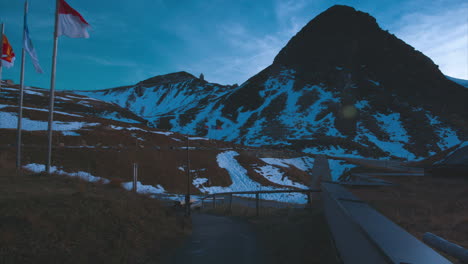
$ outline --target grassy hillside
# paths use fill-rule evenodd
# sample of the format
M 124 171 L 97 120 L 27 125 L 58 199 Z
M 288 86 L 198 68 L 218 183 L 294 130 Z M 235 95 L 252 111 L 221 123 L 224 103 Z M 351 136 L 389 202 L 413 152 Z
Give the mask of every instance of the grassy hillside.
M 106 185 L 94 184 L 58 175 L 49 176 L 34 174 L 26 174 L 22 176 L 15 176 L 15 171 L 1 163 L 0 173 L 0 263 L 159 263 L 177 247 L 190 230 L 190 223 L 172 209 L 164 206 L 156 200 L 143 196 L 133 194 L 111 184 Z

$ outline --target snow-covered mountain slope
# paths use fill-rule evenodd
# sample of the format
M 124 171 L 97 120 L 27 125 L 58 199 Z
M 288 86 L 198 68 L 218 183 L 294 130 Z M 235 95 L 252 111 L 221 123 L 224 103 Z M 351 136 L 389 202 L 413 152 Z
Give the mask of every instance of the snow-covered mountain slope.
M 175 73 L 154 77 L 131 86 L 95 91 L 78 92 L 76 93 L 110 102 L 126 108 L 149 121 L 151 126 L 152 121 L 158 120 L 158 123 L 177 117 L 181 113 L 185 113 L 185 116 L 191 113 L 197 113 L 214 104 L 224 95 L 237 86 L 225 86 L 207 82 L 185 72 Z M 180 121 L 184 123 L 185 119 Z
M 55 114 L 60 118 L 65 116 L 84 117 L 92 117 L 120 121 L 128 123 L 145 124 L 147 121 L 128 110 L 117 105 L 86 96 L 77 95 L 71 92 L 58 91 L 55 97 Z M 16 117 L 17 107 L 19 100 L 19 85 L 10 85 L 0 89 L 0 104 L 2 109 L 2 118 L 0 121 L 0 128 L 16 128 Z M 47 116 L 49 104 L 49 91 L 44 89 L 31 87 L 25 87 L 24 94 L 24 110 L 26 115 L 31 115 L 33 118 L 39 115 L 39 117 Z
M 222 86 L 201 81 L 186 73 L 178 73 L 156 77 L 133 86 L 92 92 L 79 93 L 115 103 L 130 110 L 149 121 L 156 127 L 174 131 L 255 146 L 273 146 L 307 152 L 346 156 L 389 157 L 413 160 L 426 157 L 468 139 L 468 90 L 446 78 L 429 58 L 378 26 L 374 18 L 367 14 L 346 6 L 334 6 L 315 18 L 293 37 L 277 56 L 272 64 L 240 86 Z

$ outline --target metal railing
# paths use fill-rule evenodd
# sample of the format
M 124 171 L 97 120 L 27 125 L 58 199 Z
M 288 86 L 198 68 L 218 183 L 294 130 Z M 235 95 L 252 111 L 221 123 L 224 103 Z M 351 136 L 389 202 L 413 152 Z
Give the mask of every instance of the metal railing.
M 211 200 L 211 208 L 216 208 L 217 199 L 219 201 L 223 201 L 223 204 L 226 204 L 225 197 L 229 197 L 228 198 L 227 208 L 228 212 L 232 212 L 233 196 L 238 195 L 255 195 L 255 206 L 256 216 L 259 216 L 260 212 L 260 194 L 266 194 L 289 193 L 304 193 L 307 195 L 308 203 L 310 204 L 312 199 L 310 194 L 320 192 L 322 191 L 318 189 L 296 189 L 294 190 L 290 189 L 288 190 L 266 190 L 250 191 L 228 192 L 216 193 L 210 194 L 200 199 L 201 201 L 201 207 L 205 209 L 206 200 L 209 199 Z M 243 200 L 238 200 L 238 203 L 242 203 L 246 205 L 250 204 L 245 201 L 241 202 Z M 291 206 L 293 204 L 288 204 Z
M 287 193 L 306 193 L 311 204 L 311 193 L 321 193 L 321 202 L 323 202 L 325 216 L 339 257 L 343 263 L 377 264 L 382 263 L 403 264 L 425 264 L 430 263 L 447 264 L 451 262 L 393 222 L 378 212 L 363 201 L 356 197 L 339 184 L 332 182 L 323 181 L 320 189 L 249 191 L 214 193 L 201 198 L 202 208 L 216 208 L 221 201 L 230 213 L 232 209 L 233 196 L 246 195 L 255 195 L 255 210 L 258 217 L 260 206 L 260 194 Z

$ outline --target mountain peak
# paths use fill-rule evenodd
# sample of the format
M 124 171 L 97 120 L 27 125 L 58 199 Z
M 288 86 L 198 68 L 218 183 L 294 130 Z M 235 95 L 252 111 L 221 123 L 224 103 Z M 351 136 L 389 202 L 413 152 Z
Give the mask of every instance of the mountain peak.
M 346 13 L 344 12 L 353 13 L 358 11 L 354 8 L 350 6 L 344 5 L 334 5 L 332 6 L 323 12 L 322 13 L 322 14 L 331 13 L 337 13 L 335 12 Z
M 350 57 L 355 55 L 367 40 L 381 39 L 384 32 L 378 25 L 375 18 L 368 14 L 354 9 L 353 7 L 341 5 L 336 5 L 331 7 L 313 19 L 296 34 L 280 52 L 275 58 L 274 63 L 291 66 L 307 66 L 307 64 L 317 64 L 323 61 L 334 64 L 329 66 L 347 66 L 335 64 L 346 64 L 352 61 Z M 324 64 L 319 67 L 323 68 Z
M 147 86 L 166 84 L 171 83 L 175 83 L 187 81 L 195 79 L 197 79 L 195 76 L 189 73 L 184 71 L 179 71 L 181 72 L 177 72 L 163 75 L 159 75 L 145 80 L 138 83 L 138 85 Z

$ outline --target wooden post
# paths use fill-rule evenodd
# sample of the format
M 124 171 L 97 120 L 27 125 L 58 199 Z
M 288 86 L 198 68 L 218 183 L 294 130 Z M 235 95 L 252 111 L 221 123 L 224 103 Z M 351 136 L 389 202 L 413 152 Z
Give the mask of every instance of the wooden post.
M 217 207 L 216 206 L 216 198 L 214 193 L 213 195 L 213 208 Z
M 255 194 L 256 198 L 256 216 L 259 216 L 259 194 L 258 192 Z
M 311 192 L 307 192 L 307 199 L 308 201 L 307 202 L 309 206 L 312 204 L 311 199 L 312 201 L 311 196 Z
M 201 202 L 201 208 L 204 209 L 204 200 L 202 197 Z

